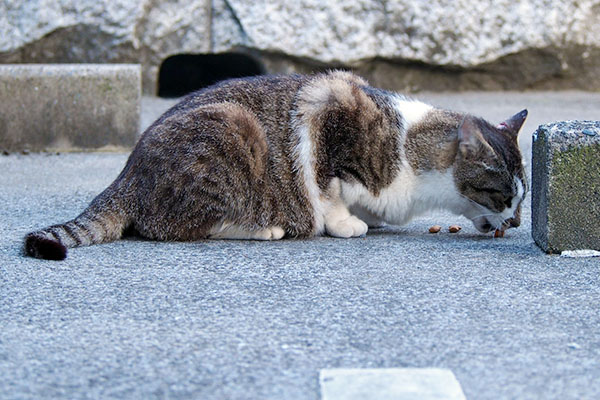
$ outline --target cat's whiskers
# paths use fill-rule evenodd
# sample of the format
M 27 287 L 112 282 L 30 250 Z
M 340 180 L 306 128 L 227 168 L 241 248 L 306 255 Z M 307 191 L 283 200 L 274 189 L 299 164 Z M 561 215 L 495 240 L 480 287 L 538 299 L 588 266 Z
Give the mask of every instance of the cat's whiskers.
M 487 213 L 483 214 L 480 214 L 472 218 L 475 219 L 485 217 L 497 217 L 497 215 L 492 213 Z
M 485 211 L 489 211 L 486 207 L 473 200 L 466 196 L 461 193 L 458 193 L 459 196 L 464 198 L 474 205 L 480 208 Z
M 476 220 L 480 218 L 486 218 L 489 224 L 491 224 L 494 229 L 501 229 L 504 223 L 504 221 L 498 214 L 491 212 L 486 207 L 482 205 L 462 194 L 457 193 L 462 197 L 468 200 L 468 201 L 476 206 L 484 212 L 480 214 L 474 215 L 476 216 L 469 218 L 472 220 Z

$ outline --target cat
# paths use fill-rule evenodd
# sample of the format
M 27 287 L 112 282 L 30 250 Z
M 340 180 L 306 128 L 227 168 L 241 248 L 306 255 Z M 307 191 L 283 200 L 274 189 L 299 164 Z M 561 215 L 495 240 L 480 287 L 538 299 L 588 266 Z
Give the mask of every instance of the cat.
M 524 110 L 496 126 L 469 114 L 443 110 L 395 93 L 372 87 L 362 78 L 348 71 L 330 71 L 312 75 L 261 76 L 228 80 L 190 94 L 164 114 L 143 133 L 119 176 L 76 219 L 27 234 L 24 241 L 24 254 L 39 258 L 61 260 L 66 257 L 68 248 L 118 240 L 128 231 L 152 240 L 171 241 L 195 241 L 209 238 L 271 240 L 327 235 L 343 238 L 364 236 L 369 228 L 383 224 L 404 224 L 413 217 L 435 209 L 446 209 L 470 219 L 482 233 L 520 226 L 520 206 L 528 190 L 517 137 L 528 113 Z

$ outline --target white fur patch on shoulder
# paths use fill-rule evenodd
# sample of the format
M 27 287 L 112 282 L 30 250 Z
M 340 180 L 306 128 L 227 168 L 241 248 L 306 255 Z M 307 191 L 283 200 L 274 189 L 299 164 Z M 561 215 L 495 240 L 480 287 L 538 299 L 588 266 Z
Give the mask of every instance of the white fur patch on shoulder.
M 321 192 L 316 180 L 314 167 L 316 163 L 315 159 L 313 142 L 310 136 L 310 131 L 308 125 L 297 120 L 293 130 L 299 139 L 295 151 L 294 166 L 296 170 L 302 174 L 309 201 L 312 207 L 315 227 L 314 234 L 318 235 L 324 232 L 324 216 L 326 208 L 325 200 L 321 196 Z
M 433 110 L 433 106 L 427 104 L 419 101 L 398 96 L 399 97 L 395 97 L 395 101 L 396 107 L 405 122 L 405 130 L 407 131 L 413 125 L 417 123 L 424 118 L 426 114 Z

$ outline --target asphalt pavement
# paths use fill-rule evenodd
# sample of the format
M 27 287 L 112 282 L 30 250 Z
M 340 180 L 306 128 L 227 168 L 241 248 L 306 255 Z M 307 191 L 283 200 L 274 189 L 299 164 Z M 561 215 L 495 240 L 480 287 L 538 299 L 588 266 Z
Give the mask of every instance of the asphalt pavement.
M 320 399 L 319 374 L 323 368 L 439 368 L 451 370 L 468 399 L 600 399 L 600 258 L 566 258 L 542 253 L 533 243 L 530 232 L 530 208 L 527 200 L 522 225 L 498 239 L 477 233 L 467 220 L 440 212 L 402 226 L 371 230 L 365 238 L 349 239 L 320 238 L 271 242 L 241 241 L 204 241 L 193 243 L 163 243 L 132 239 L 71 250 L 63 263 L 22 257 L 20 240 L 28 231 L 70 219 L 117 176 L 128 155 L 107 153 L 0 155 L 0 372 L 0 399 L 101 399 L 118 398 L 169 399 Z M 559 93 L 508 93 L 422 94 L 418 96 L 449 108 L 468 109 L 494 120 L 528 107 L 531 115 L 522 138 L 525 147 L 537 124 L 560 119 L 599 119 L 600 94 L 563 92 Z M 146 122 L 171 103 L 146 98 L 144 107 Z M 428 234 L 428 228 L 437 223 L 445 228 L 439 234 Z M 449 233 L 446 228 L 454 223 L 464 227 L 458 234 Z

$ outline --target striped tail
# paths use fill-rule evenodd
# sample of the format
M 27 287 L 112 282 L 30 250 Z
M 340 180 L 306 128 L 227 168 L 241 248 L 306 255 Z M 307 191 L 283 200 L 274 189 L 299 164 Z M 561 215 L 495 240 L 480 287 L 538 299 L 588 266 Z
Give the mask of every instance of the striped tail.
M 99 196 L 80 216 L 63 224 L 54 225 L 41 230 L 29 233 L 25 237 L 24 250 L 26 255 L 38 258 L 52 260 L 62 260 L 67 257 L 67 248 L 83 246 L 113 241 L 118 239 L 122 236 L 125 229 L 129 224 L 129 219 L 122 210 L 118 211 L 109 205 L 115 205 L 110 201 L 101 201 Z

